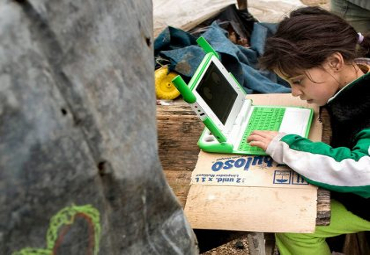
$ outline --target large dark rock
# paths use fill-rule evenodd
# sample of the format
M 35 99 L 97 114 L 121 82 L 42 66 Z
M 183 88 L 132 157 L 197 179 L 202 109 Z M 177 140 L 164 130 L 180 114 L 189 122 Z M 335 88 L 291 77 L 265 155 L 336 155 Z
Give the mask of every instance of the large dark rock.
M 182 211 L 164 177 L 157 153 L 157 143 L 152 36 L 152 4 L 150 0 L 29 0 L 9 1 L 0 1 L 0 254 L 57 254 L 193 254 L 198 252 L 194 236 L 185 219 Z

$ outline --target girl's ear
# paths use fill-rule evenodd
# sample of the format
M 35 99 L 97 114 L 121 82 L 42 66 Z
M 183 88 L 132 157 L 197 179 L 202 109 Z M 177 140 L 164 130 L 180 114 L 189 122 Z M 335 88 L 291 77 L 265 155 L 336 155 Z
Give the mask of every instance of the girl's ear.
M 344 65 L 344 60 L 342 54 L 338 52 L 336 52 L 334 53 L 328 57 L 326 62 L 327 62 L 328 67 L 335 72 L 338 71 L 340 71 Z

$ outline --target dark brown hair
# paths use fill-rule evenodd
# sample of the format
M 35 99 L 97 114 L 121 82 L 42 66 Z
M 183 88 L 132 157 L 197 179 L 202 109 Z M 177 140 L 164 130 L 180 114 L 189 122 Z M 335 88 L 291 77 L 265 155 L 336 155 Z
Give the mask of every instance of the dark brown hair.
M 341 53 L 346 63 L 351 63 L 357 57 L 363 56 L 369 53 L 370 43 L 369 35 L 364 35 L 364 39 L 362 43 L 358 45 L 358 35 L 355 29 L 343 19 L 336 15 L 318 7 L 304 7 L 291 12 L 290 16 L 281 21 L 275 34 L 266 40 L 264 55 L 259 60 L 261 68 L 271 70 L 277 69 L 282 73 L 288 75 L 294 75 L 303 70 L 321 66 L 328 56 L 336 52 Z

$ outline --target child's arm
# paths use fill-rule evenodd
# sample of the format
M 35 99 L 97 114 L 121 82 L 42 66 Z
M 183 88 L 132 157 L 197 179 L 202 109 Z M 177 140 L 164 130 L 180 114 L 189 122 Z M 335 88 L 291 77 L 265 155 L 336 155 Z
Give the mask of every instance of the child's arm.
M 257 131 L 262 133 L 255 134 L 248 139 L 251 143 L 262 148 L 267 144 L 266 151 L 275 161 L 288 165 L 295 171 L 305 177 L 309 183 L 332 190 L 342 192 L 352 192 L 364 197 L 370 197 L 370 129 L 365 129 L 356 136 L 356 144 L 352 149 L 344 147 L 334 148 L 322 142 L 314 142 L 296 135 L 286 135 L 279 133 Z

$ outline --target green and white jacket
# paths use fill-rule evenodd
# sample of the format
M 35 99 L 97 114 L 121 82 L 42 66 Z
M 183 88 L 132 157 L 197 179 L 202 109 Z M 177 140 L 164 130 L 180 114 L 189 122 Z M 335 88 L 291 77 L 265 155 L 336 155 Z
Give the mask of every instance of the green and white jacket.
M 281 133 L 271 142 L 266 151 L 273 159 L 279 163 L 285 164 L 303 176 L 308 182 L 317 186 L 325 188 L 332 191 L 332 197 L 344 204 L 348 210 L 361 217 L 370 221 L 370 176 L 370 72 L 369 72 L 342 89 L 327 103 L 326 107 L 329 113 L 332 130 L 332 139 L 330 145 L 320 142 L 313 142 L 298 135 L 284 134 Z

